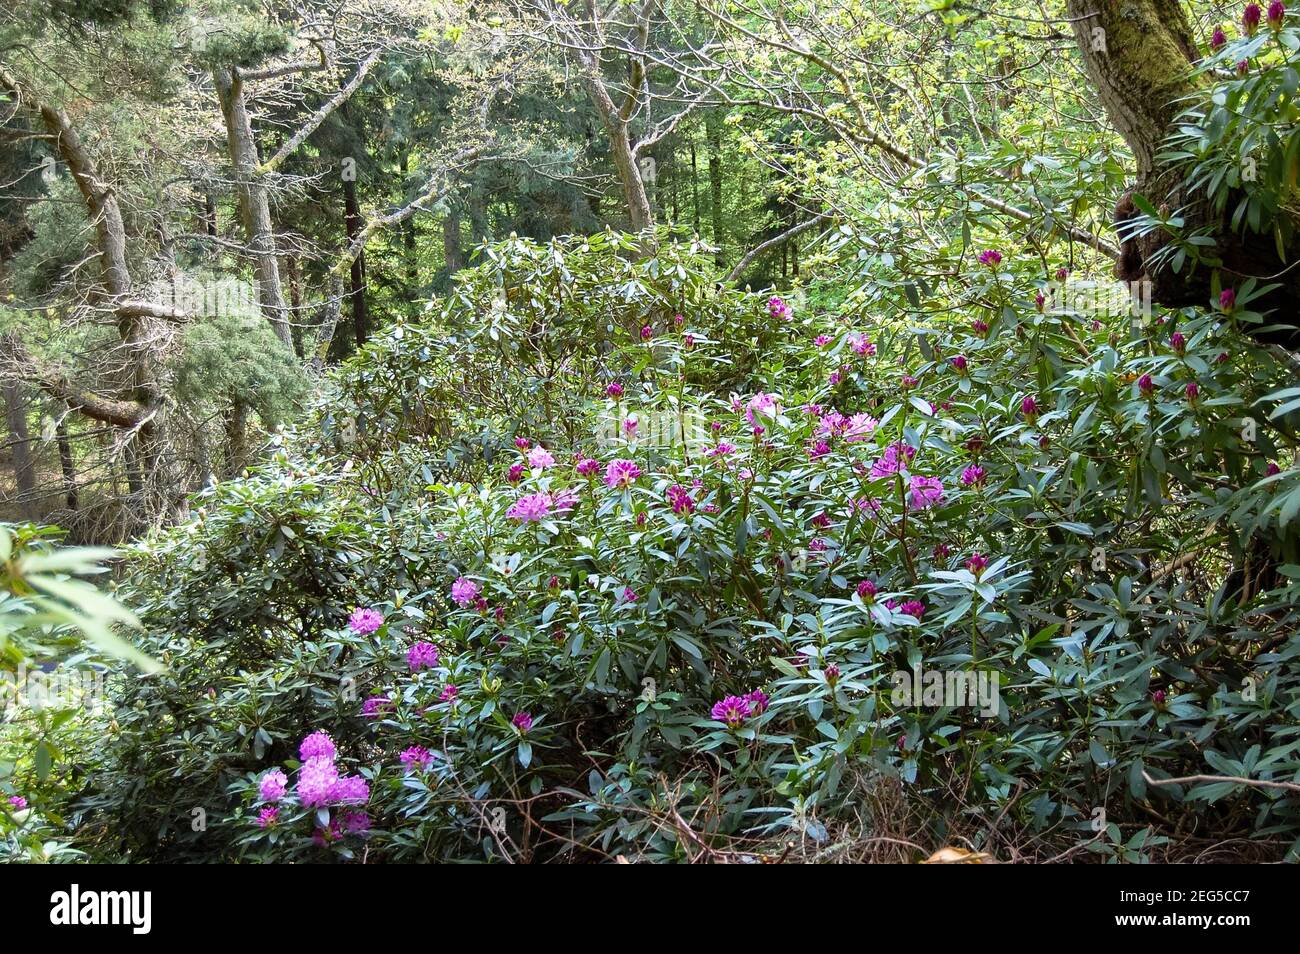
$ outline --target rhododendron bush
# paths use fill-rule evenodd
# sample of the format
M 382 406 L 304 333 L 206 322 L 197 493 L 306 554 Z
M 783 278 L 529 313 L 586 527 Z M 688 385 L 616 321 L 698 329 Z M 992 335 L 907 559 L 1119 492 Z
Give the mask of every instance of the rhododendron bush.
M 1074 848 L 1132 861 L 1157 851 L 1179 824 L 1262 838 L 1280 858 L 1300 833 L 1297 793 L 1226 781 L 1161 783 L 1191 775 L 1287 780 L 1300 770 L 1294 735 L 1300 666 L 1288 637 L 1297 621 L 1293 391 L 1279 363 L 1233 330 L 1249 314 L 1252 291 L 1147 319 L 1054 311 L 1043 294 L 1061 264 L 1016 247 L 959 250 L 942 317 L 921 319 L 878 256 L 856 293 L 829 285 L 793 295 L 725 290 L 708 260 L 664 234 L 655 253 L 617 238 L 501 244 L 419 323 L 399 323 L 345 366 L 320 414 L 330 438 L 322 443 L 285 435 L 272 462 L 202 494 L 196 519 L 142 543 L 129 592 L 166 673 L 120 680 L 107 751 L 80 806 L 104 848 L 150 857 L 278 860 L 484 858 L 672 860 L 735 851 L 826 857 L 910 819 L 907 837 L 1051 855 Z M 969 675 L 981 705 L 900 692 L 900 675 Z M 1253 554 L 1251 574 L 1226 573 L 1231 552 Z

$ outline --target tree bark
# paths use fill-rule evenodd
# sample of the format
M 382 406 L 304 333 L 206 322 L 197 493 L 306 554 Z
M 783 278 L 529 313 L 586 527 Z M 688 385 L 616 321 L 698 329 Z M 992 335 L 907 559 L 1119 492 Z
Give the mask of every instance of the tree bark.
M 352 259 L 350 269 L 349 300 L 357 347 L 364 345 L 370 333 L 366 289 L 366 276 L 365 253 L 363 248 Z M 361 214 L 354 181 L 345 177 L 343 183 L 345 206 L 345 228 L 349 247 L 356 241 L 362 227 Z
M 709 158 L 708 162 L 711 192 L 711 210 L 713 241 L 717 249 L 715 260 L 716 264 L 720 269 L 725 267 L 725 246 L 724 221 L 722 204 L 723 188 L 721 165 L 721 117 L 715 112 L 710 112 L 706 124 L 709 148 Z
M 79 505 L 76 468 L 70 441 L 65 421 L 60 420 L 56 428 L 56 438 L 59 454 L 66 503 L 69 510 L 76 511 Z
M 249 405 L 241 400 L 235 400 L 228 410 L 226 418 L 227 452 L 227 475 L 232 477 L 240 474 L 247 465 L 250 457 L 248 438 L 248 421 Z
M 1260 340 L 1300 347 L 1295 316 L 1300 307 L 1300 276 L 1290 267 L 1297 249 L 1290 248 L 1280 257 L 1272 234 L 1238 233 L 1199 194 L 1187 189 L 1179 170 L 1159 165 L 1155 158 L 1186 102 L 1181 100 L 1198 92 L 1208 81 L 1190 75 L 1199 55 L 1190 23 L 1178 0 L 1067 0 L 1067 8 L 1087 73 L 1111 122 L 1124 138 L 1135 158 L 1137 180 L 1116 206 L 1115 219 L 1118 228 L 1140 215 L 1132 196 L 1138 193 L 1164 214 L 1180 210 L 1185 235 L 1204 229 L 1215 238 L 1216 267 L 1183 268 L 1179 273 L 1152 263 L 1171 238 L 1160 229 L 1124 240 L 1115 273 L 1124 281 L 1149 283 L 1152 301 L 1170 308 L 1211 305 L 1212 280 L 1217 267 L 1222 287 L 1235 287 L 1250 276 L 1281 275 L 1279 288 L 1251 303 L 1254 310 L 1274 312 L 1269 320 L 1288 326 L 1254 334 Z
M 444 248 L 444 258 L 448 276 L 453 275 L 464 266 L 460 233 L 461 227 L 459 214 L 455 210 L 450 210 L 445 217 L 443 224 Z
M 219 69 L 213 72 L 226 129 L 228 150 L 234 173 L 235 184 L 247 243 L 255 264 L 260 307 L 285 347 L 293 347 L 282 286 L 270 207 L 269 190 L 258 171 L 259 158 L 241 80 L 237 71 L 232 69 Z
M 6 382 L 2 388 L 10 439 L 9 444 L 13 461 L 15 480 L 15 500 L 24 519 L 34 519 L 34 501 L 36 490 L 36 483 L 27 424 L 27 415 L 21 387 L 15 382 Z

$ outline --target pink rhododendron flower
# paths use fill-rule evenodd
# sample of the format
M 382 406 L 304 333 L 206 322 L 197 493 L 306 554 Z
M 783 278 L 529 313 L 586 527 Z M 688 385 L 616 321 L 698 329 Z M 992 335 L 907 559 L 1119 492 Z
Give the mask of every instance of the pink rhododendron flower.
M 285 794 L 287 790 L 288 780 L 284 772 L 277 770 L 272 770 L 263 775 L 259 783 L 259 796 L 263 801 L 270 802 L 279 801 Z
M 551 493 L 551 505 L 557 513 L 567 513 L 575 508 L 578 502 L 578 497 L 576 492 L 568 487 Z
M 259 813 L 257 819 L 257 823 L 259 827 L 264 829 L 276 823 L 278 816 L 278 808 L 271 806 L 265 806 Z
M 362 715 L 369 718 L 376 718 L 382 715 L 392 704 L 392 699 L 387 695 L 372 695 L 363 702 Z
M 529 466 L 535 469 L 544 469 L 554 466 L 555 460 L 552 454 L 544 447 L 540 445 L 528 452 L 528 458 Z
M 1231 288 L 1222 289 L 1219 299 L 1219 308 L 1225 312 L 1230 312 L 1235 308 L 1236 300 L 1235 290 Z
M 817 460 L 829 454 L 830 450 L 829 444 L 823 440 L 817 440 L 808 450 L 808 456 L 810 460 Z
M 448 702 L 454 700 L 458 694 L 458 687 L 454 684 L 446 684 L 443 688 L 439 696 L 439 702 Z
M 712 705 L 711 716 L 714 720 L 724 723 L 730 728 L 738 728 L 752 713 L 752 706 L 747 698 L 739 696 L 729 696 Z
M 905 615 L 911 616 L 919 621 L 922 619 L 926 611 L 926 607 L 924 603 L 918 600 L 910 600 L 902 603 L 896 610 Z
M 28 807 L 28 803 L 25 797 L 20 795 L 13 795 L 8 798 L 9 803 L 14 810 L 22 810 Z
M 520 437 L 515 439 L 514 443 L 517 448 L 522 451 L 526 451 L 530 446 L 530 441 L 526 438 Z
M 977 464 L 971 464 L 964 469 L 960 476 L 960 482 L 963 487 L 979 487 L 983 486 L 987 476 L 985 469 L 981 466 Z
M 315 758 L 322 758 L 333 760 L 336 753 L 335 745 L 329 735 L 323 731 L 317 731 L 304 738 L 299 749 L 299 756 L 301 760 L 305 761 Z
M 674 483 L 667 491 L 667 499 L 672 509 L 675 514 L 691 514 L 695 508 L 695 502 L 686 489 Z
M 1153 379 L 1149 373 L 1144 373 L 1138 380 L 1137 384 L 1140 394 L 1146 397 L 1151 397 L 1155 391 L 1155 387 Z
M 654 336 L 653 328 L 649 325 L 641 327 L 640 336 L 643 341 L 648 341 Z
M 600 466 L 599 461 L 593 458 L 581 458 L 576 466 L 576 471 L 580 476 L 589 477 L 594 475 L 599 472 Z
M 861 356 L 871 356 L 876 354 L 876 346 L 864 335 L 851 335 L 848 340 L 851 348 L 855 353 Z
M 965 566 L 972 574 L 978 578 L 989 565 L 988 559 L 980 553 L 974 552 L 965 562 Z
M 511 483 L 518 483 L 523 479 L 526 469 L 524 465 L 519 463 L 515 463 L 510 466 L 507 473 L 507 480 Z
M 520 711 L 512 718 L 512 723 L 517 730 L 522 734 L 527 734 L 533 726 L 534 720 L 531 714 L 525 711 Z
M 427 748 L 419 746 L 411 746 L 400 753 L 399 759 L 408 772 L 421 770 L 432 762 L 433 757 Z
M 915 510 L 928 508 L 935 505 L 942 501 L 944 492 L 944 485 L 939 478 L 912 475 L 909 485 L 909 502 L 910 508 Z
M 369 787 L 365 779 L 360 776 L 341 776 L 329 787 L 328 798 L 329 802 L 336 805 L 353 804 L 364 804 L 369 798 Z
M 608 384 L 605 390 L 606 396 L 616 399 L 621 398 L 624 394 L 624 388 L 620 383 L 615 381 Z
M 551 509 L 551 498 L 549 494 L 541 492 L 523 495 L 514 502 L 507 511 L 507 517 L 522 523 L 540 522 L 549 516 Z
M 745 419 L 752 425 L 758 424 L 754 416 L 757 414 L 767 418 L 774 418 L 779 412 L 779 396 L 759 391 L 749 399 L 745 412 Z
M 624 602 L 633 603 L 638 600 L 638 594 L 630 587 L 624 587 L 621 595 Z
M 766 710 L 770 703 L 769 697 L 760 689 L 754 689 L 743 698 L 750 704 L 753 714 L 760 715 Z
M 1184 389 L 1189 402 L 1196 403 L 1199 398 L 1200 392 L 1199 385 L 1195 382 L 1189 382 Z
M 883 456 L 873 464 L 870 473 L 872 479 L 880 479 L 896 474 L 908 464 L 915 455 L 916 449 L 901 441 L 886 446 Z
M 819 418 L 815 433 L 819 435 L 830 436 L 840 436 L 848 427 L 848 418 L 836 411 L 830 410 Z
M 769 299 L 767 305 L 769 313 L 773 318 L 784 321 L 790 321 L 792 317 L 792 312 L 789 306 L 783 299 L 778 296 L 774 296 Z
M 465 607 L 474 602 L 480 597 L 481 591 L 477 584 L 462 575 L 452 585 L 451 592 L 452 600 L 461 607 Z
M 705 451 L 705 456 L 710 458 L 725 457 L 735 453 L 738 449 L 735 445 L 725 441 L 721 441 L 716 446 Z
M 607 486 L 613 489 L 623 489 L 629 487 L 635 480 L 641 476 L 641 471 L 634 461 L 626 459 L 614 459 L 606 466 L 605 481 Z
M 636 432 L 639 425 L 639 419 L 634 414 L 623 421 L 623 428 L 625 435 L 629 440 L 635 437 Z
M 864 579 L 856 586 L 856 591 L 860 598 L 866 603 L 874 602 L 879 589 L 874 582 L 868 579 Z
M 297 787 L 297 791 L 300 803 L 305 807 L 321 807 L 328 803 L 331 790 L 339 779 L 338 771 L 332 759 L 321 757 L 309 758 L 301 767 Z
M 978 258 L 979 263 L 991 267 L 995 267 L 1001 263 L 1003 257 L 1001 253 L 995 250 L 990 249 L 981 252 Z
M 1267 21 L 1271 29 L 1275 30 L 1280 30 L 1283 26 L 1285 14 L 1285 8 L 1284 3 L 1279 0 L 1274 0 L 1268 7 Z
M 853 414 L 849 419 L 848 425 L 844 433 L 845 440 L 851 443 L 865 441 L 870 438 L 878 423 L 876 419 L 865 413 Z
M 819 334 L 814 340 L 814 345 L 819 348 L 821 348 L 828 344 L 832 341 L 832 337 L 825 334 Z
M 350 833 L 356 834 L 370 830 L 371 822 L 369 815 L 364 812 L 344 812 L 342 819 L 342 826 Z
M 410 647 L 407 654 L 408 667 L 413 672 L 426 668 L 432 668 L 437 665 L 439 658 L 438 649 L 432 644 L 425 641 L 418 641 Z
M 370 608 L 356 608 L 349 618 L 349 627 L 356 633 L 360 635 L 368 635 L 377 631 L 384 624 L 384 617 L 378 612 Z
M 1210 41 L 1210 47 L 1211 51 L 1216 51 L 1223 47 L 1227 43 L 1227 39 L 1226 35 L 1221 27 L 1216 27 L 1212 34 Z

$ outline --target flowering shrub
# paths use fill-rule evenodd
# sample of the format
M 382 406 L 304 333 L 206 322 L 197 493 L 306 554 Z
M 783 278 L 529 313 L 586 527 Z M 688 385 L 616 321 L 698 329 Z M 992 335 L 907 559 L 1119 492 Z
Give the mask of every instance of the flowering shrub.
M 956 320 L 920 329 L 885 312 L 870 322 L 847 304 L 831 312 L 740 292 L 708 299 L 709 321 L 696 324 L 691 298 L 672 304 L 687 329 L 765 321 L 763 360 L 719 391 L 717 367 L 733 355 L 709 333 L 663 341 L 677 321 L 629 308 L 603 354 L 550 325 L 514 337 L 521 379 L 556 334 L 587 370 L 554 382 L 556 403 L 586 422 L 618 400 L 633 414 L 688 413 L 704 425 L 684 441 L 654 442 L 636 428 L 604 433 L 477 406 L 506 457 L 465 480 L 435 479 L 427 431 L 409 427 L 429 375 L 462 346 L 406 327 L 375 343 L 348 369 L 339 389 L 389 424 L 339 458 L 283 457 L 246 480 L 212 491 L 205 517 L 149 544 L 139 598 L 172 673 L 121 697 L 135 731 L 116 742 L 120 768 L 164 760 L 144 787 L 120 781 L 85 804 L 117 813 L 136 851 L 181 857 L 348 858 L 363 841 L 370 859 L 499 856 L 685 858 L 700 848 L 794 838 L 816 850 L 857 829 L 867 796 L 892 785 L 921 807 L 936 838 L 958 830 L 982 844 L 1013 830 L 1113 853 L 1173 814 L 1240 834 L 1252 813 L 1270 830 L 1300 834 L 1295 795 L 1233 782 L 1160 784 L 1191 773 L 1287 780 L 1300 771 L 1289 733 L 1300 698 L 1300 667 L 1287 637 L 1297 623 L 1294 437 L 1283 370 L 1209 308 L 1130 327 L 1129 318 L 1084 320 L 1034 304 L 1046 282 L 1034 257 L 990 248 L 968 263 Z M 496 252 L 440 321 L 464 323 L 499 300 L 486 281 L 516 255 L 507 305 L 546 310 L 555 288 L 551 259 L 517 241 Z M 633 270 L 611 247 L 590 253 L 575 281 L 607 305 Z M 209 805 L 209 831 L 146 840 L 144 831 L 197 804 Z M 930 691 L 932 674 L 968 676 L 991 690 L 981 707 Z M 710 288 L 708 265 L 694 261 L 683 286 Z M 1223 553 L 1251 554 L 1249 573 L 1235 572 Z M 363 497 L 381 460 L 388 489 Z M 900 675 L 918 679 L 917 693 L 900 693 Z M 1097 809 L 1113 821 L 1096 837 Z

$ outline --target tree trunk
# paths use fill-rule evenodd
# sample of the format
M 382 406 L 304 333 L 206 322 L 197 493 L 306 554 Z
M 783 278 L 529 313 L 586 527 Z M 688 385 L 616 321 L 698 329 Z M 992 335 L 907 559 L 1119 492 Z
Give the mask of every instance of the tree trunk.
M 73 454 L 66 425 L 61 419 L 56 428 L 56 437 L 59 455 L 66 502 L 68 509 L 75 512 L 79 506 L 77 481 L 77 476 Z
M 6 382 L 3 387 L 3 393 L 10 439 L 9 444 L 13 461 L 15 480 L 15 500 L 24 519 L 31 520 L 35 518 L 34 500 L 36 491 L 36 483 L 27 424 L 27 416 L 21 386 L 15 382 Z
M 227 453 L 227 476 L 238 476 L 248 464 L 249 458 L 248 431 L 248 420 L 249 406 L 243 401 L 235 400 L 227 412 L 226 419 Z
M 1067 0 L 1067 14 L 1072 22 L 1087 73 L 1108 116 L 1135 155 L 1136 181 L 1115 207 L 1117 227 L 1141 215 L 1131 196 L 1138 193 L 1163 213 L 1181 210 L 1184 235 L 1203 229 L 1215 238 L 1221 286 L 1234 287 L 1250 276 L 1282 274 L 1280 287 L 1251 303 L 1254 310 L 1276 312 L 1271 320 L 1286 323 L 1286 328 L 1255 334 L 1262 340 L 1300 346 L 1295 316 L 1300 309 L 1300 277 L 1291 267 L 1296 249 L 1285 249 L 1281 258 L 1271 234 L 1237 233 L 1205 203 L 1203 193 L 1188 190 L 1178 170 L 1158 166 L 1155 158 L 1185 103 L 1180 100 L 1200 90 L 1204 81 L 1189 75 L 1199 56 L 1191 27 L 1179 0 Z M 1123 241 L 1116 271 L 1121 280 L 1149 282 L 1151 300 L 1166 307 L 1211 306 L 1213 268 L 1182 269 L 1180 273 L 1147 264 L 1170 240 L 1160 229 Z
M 461 227 L 459 214 L 452 209 L 444 218 L 443 226 L 444 248 L 444 258 L 448 276 L 453 275 L 464 266 L 460 240 L 460 233 Z
M 285 259 L 285 273 L 288 280 L 290 313 L 293 317 L 291 328 L 294 351 L 298 358 L 304 358 L 303 334 L 304 330 L 299 317 L 302 313 L 302 295 L 301 282 L 296 255 L 287 255 Z
M 364 248 L 351 260 L 349 298 L 356 343 L 358 347 L 364 345 L 370 333 L 368 308 L 366 297 L 366 273 Z M 362 226 L 361 215 L 356 192 L 355 181 L 345 177 L 343 182 L 345 203 L 345 226 L 349 247 L 355 242 Z
M 711 209 L 713 241 L 717 249 L 715 263 L 720 268 L 725 268 L 725 257 L 724 248 L 725 240 L 722 202 L 723 188 L 721 166 L 721 116 L 711 111 L 706 123 L 709 148 L 709 158 L 708 162 L 711 191 Z
M 274 230 L 270 210 L 269 190 L 258 172 L 259 158 L 240 78 L 235 70 L 220 69 L 213 72 L 227 133 L 227 142 L 248 246 L 255 263 L 260 307 L 279 338 L 287 348 L 293 346 L 280 275 Z
M 628 211 L 630 231 L 640 233 L 653 226 L 653 216 L 647 191 L 631 143 L 626 123 L 619 122 L 607 126 L 614 162 Z
M 218 234 L 218 227 L 216 205 L 214 195 L 208 190 L 204 195 L 203 225 L 205 234 L 211 237 L 216 237 Z

